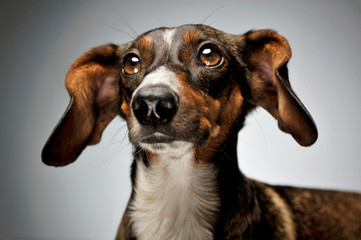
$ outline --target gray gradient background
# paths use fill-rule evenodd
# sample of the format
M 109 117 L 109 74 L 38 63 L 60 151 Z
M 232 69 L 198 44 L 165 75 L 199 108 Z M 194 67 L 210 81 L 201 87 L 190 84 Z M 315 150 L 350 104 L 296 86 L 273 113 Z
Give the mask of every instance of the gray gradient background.
M 115 119 L 106 130 L 100 144 L 87 148 L 76 162 L 64 168 L 54 168 L 43 165 L 39 156 L 43 145 L 68 104 L 69 97 L 64 87 L 64 78 L 71 63 L 83 53 L 92 47 L 111 42 L 121 44 L 129 41 L 133 38 L 121 31 L 130 32 L 120 17 L 121 15 L 139 33 L 161 26 L 175 26 L 187 23 L 199 23 L 218 7 L 228 3 L 209 17 L 206 23 L 230 33 L 239 34 L 251 29 L 272 28 L 278 31 L 288 39 L 293 51 L 293 57 L 289 65 L 290 79 L 294 89 L 313 116 L 319 128 L 319 138 L 316 144 L 309 148 L 300 147 L 291 137 L 278 130 L 275 120 L 261 108 L 248 117 L 246 128 L 239 134 L 239 165 L 247 176 L 271 183 L 323 188 L 361 191 L 361 148 L 360 144 L 361 62 L 361 1 L 227 1 L 206 0 L 198 1 L 97 1 L 0 1 L 1 50 L 0 67 L 1 78 L 0 98 L 0 239 L 111 239 L 115 233 L 130 194 L 129 170 L 132 150 L 127 138 L 125 124 L 120 118 Z

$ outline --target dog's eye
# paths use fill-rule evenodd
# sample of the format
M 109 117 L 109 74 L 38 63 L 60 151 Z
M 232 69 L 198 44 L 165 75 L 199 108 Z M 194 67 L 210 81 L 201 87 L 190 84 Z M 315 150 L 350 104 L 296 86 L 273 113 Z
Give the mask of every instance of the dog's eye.
M 221 54 L 219 49 L 216 46 L 212 45 L 204 45 L 200 50 L 199 54 L 199 58 L 202 63 L 203 64 L 208 67 L 213 67 L 218 65 L 222 62 L 223 58 Z
M 129 75 L 133 75 L 139 72 L 141 67 L 140 59 L 139 58 L 136 54 L 132 53 L 128 55 L 124 58 L 123 66 L 123 70 L 125 74 Z

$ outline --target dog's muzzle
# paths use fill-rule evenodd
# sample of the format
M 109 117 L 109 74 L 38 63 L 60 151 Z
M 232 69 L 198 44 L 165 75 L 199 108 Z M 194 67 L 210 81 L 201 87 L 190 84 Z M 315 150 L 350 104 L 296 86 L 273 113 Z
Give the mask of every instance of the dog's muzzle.
M 132 108 L 135 116 L 141 125 L 150 126 L 156 127 L 167 124 L 172 120 L 176 113 L 178 109 L 179 102 L 179 98 L 177 94 L 169 88 L 165 86 L 154 86 L 150 87 L 144 87 L 140 89 L 136 94 L 133 99 Z

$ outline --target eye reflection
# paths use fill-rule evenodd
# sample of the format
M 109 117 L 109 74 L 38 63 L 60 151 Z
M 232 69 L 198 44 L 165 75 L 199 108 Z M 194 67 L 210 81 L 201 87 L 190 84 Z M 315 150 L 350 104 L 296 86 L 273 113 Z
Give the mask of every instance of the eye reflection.
M 220 52 L 220 51 L 216 46 L 212 45 L 206 45 L 202 47 L 200 51 L 199 58 L 202 63 L 203 64 L 208 67 L 211 67 L 219 65 L 221 63 L 223 58 Z
M 139 57 L 136 54 L 132 53 L 128 55 L 124 58 L 123 66 L 123 70 L 125 74 L 129 75 L 133 75 L 139 72 L 141 68 L 141 65 Z

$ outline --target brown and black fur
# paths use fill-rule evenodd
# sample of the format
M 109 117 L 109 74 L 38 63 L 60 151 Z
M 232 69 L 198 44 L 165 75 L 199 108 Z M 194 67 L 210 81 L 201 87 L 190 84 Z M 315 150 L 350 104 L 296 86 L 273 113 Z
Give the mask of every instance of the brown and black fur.
M 291 51 L 286 39 L 271 30 L 250 31 L 242 35 L 231 35 L 204 25 L 185 25 L 176 29 L 171 49 L 162 44 L 161 34 L 166 28 L 155 29 L 144 34 L 132 42 L 122 45 L 106 45 L 95 48 L 86 53 L 73 64 L 66 77 L 66 86 L 72 98 L 68 108 L 44 147 L 42 155 L 44 163 L 54 166 L 63 166 L 75 161 L 86 146 L 100 141 L 102 131 L 115 116 L 119 115 L 129 123 L 134 117 L 132 106 L 132 95 L 145 77 L 160 66 L 165 66 L 176 74 L 184 89 L 180 97 L 180 103 L 175 116 L 167 125 L 156 126 L 157 130 L 167 132 L 172 138 L 166 141 L 180 140 L 190 142 L 195 145 L 195 166 L 201 167 L 211 163 L 218 169 L 216 179 L 220 203 L 218 214 L 214 215 L 213 239 L 325 239 L 329 240 L 350 239 L 361 239 L 361 195 L 353 193 L 316 190 L 277 186 L 272 186 L 249 179 L 239 171 L 237 159 L 237 134 L 242 129 L 246 115 L 258 106 L 265 108 L 278 122 L 279 129 L 290 134 L 302 146 L 310 146 L 317 140 L 317 129 L 311 116 L 291 88 L 288 78 L 287 64 L 291 56 Z M 206 41 L 217 45 L 225 61 L 215 68 L 205 68 L 199 64 L 197 49 Z M 141 159 L 148 167 L 156 163 L 154 154 L 139 147 L 140 137 L 130 135 L 130 140 L 134 146 L 134 159 Z M 129 76 L 122 71 L 125 57 L 134 52 L 142 58 L 142 67 L 139 73 Z M 127 208 L 117 234 L 117 239 L 137 239 L 133 230 L 130 215 L 131 208 Z M 134 187 L 137 170 L 137 164 L 135 160 L 132 165 L 131 180 Z M 134 200 L 134 188 L 129 203 Z M 146 126 L 144 131 L 153 131 Z

